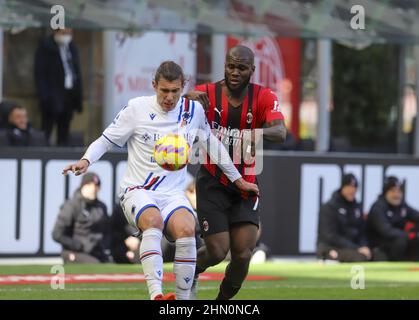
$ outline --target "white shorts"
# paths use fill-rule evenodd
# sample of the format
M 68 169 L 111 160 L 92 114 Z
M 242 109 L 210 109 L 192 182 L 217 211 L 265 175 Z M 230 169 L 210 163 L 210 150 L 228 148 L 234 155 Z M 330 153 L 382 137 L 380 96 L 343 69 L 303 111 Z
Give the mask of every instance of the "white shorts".
M 138 230 L 137 222 L 140 216 L 144 211 L 146 209 L 153 206 L 159 210 L 164 223 L 164 233 L 167 227 L 167 223 L 173 213 L 177 210 L 183 208 L 189 211 L 194 217 L 196 220 L 196 212 L 193 210 L 189 201 L 186 197 L 183 191 L 180 191 L 169 194 L 165 193 L 159 193 L 155 191 L 142 189 L 135 189 L 125 193 L 121 201 L 121 205 L 127 220 L 130 224 Z

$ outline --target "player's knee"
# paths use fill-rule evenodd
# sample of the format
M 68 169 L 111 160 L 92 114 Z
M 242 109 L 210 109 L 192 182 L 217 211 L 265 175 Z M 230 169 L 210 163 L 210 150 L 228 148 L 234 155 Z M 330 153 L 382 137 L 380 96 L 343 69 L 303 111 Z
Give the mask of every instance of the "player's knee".
M 215 265 L 221 262 L 226 258 L 228 251 L 229 250 L 221 247 L 212 247 L 211 251 L 210 249 L 209 251 L 210 261 L 212 265 Z
M 239 263 L 248 263 L 251 259 L 253 251 L 253 249 L 251 248 L 246 248 L 242 250 L 232 250 L 231 255 L 232 260 L 233 260 Z
M 144 230 L 145 229 L 154 228 L 162 230 L 163 228 L 163 221 L 161 217 L 157 215 L 148 215 L 143 217 L 142 218 L 138 223 L 140 228 L 140 229 Z
M 180 227 L 178 227 L 176 231 L 177 237 L 175 238 L 191 237 L 195 237 L 195 225 L 189 224 L 191 225 L 185 224 Z

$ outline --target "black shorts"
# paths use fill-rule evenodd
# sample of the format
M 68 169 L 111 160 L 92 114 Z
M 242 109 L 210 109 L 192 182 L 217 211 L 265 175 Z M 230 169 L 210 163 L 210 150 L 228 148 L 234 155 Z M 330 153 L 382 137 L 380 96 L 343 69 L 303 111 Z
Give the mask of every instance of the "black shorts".
M 232 188 L 224 186 L 203 167 L 201 167 L 198 172 L 196 180 L 197 206 L 197 213 L 202 235 L 204 236 L 222 232 L 229 231 L 230 227 L 235 224 L 244 222 L 253 224 L 259 227 L 260 218 L 259 209 L 259 201 L 256 196 L 246 199 L 242 198 L 239 191 Z

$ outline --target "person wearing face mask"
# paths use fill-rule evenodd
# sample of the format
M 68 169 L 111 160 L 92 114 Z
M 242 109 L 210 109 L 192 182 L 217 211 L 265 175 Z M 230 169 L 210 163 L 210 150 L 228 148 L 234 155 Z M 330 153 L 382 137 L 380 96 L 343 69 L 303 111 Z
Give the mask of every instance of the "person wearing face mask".
M 83 176 L 80 187 L 75 192 L 73 198 L 68 200 L 62 205 L 53 230 L 52 236 L 54 240 L 61 244 L 63 249 L 62 256 L 64 263 L 98 263 L 111 262 L 109 248 L 110 244 L 109 221 L 106 205 L 97 198 L 98 193 L 100 189 L 100 178 L 94 173 L 88 173 Z
M 369 248 L 366 233 L 366 224 L 360 203 L 356 199 L 356 195 L 358 184 L 356 177 L 350 173 L 343 176 L 340 188 L 334 192 L 331 199 L 326 203 L 321 206 L 319 217 L 317 247 L 317 256 L 322 259 L 333 260 L 337 260 L 341 262 L 350 262 L 376 260 L 379 258 L 378 252 L 374 252 Z
M 382 249 L 391 261 L 419 260 L 419 235 L 417 231 L 417 226 L 419 226 L 419 212 L 411 207 L 404 201 L 402 184 L 397 177 L 389 176 L 384 181 L 382 193 L 372 206 L 368 215 L 368 234 L 372 245 Z
M 45 131 L 47 139 L 50 139 L 55 124 L 57 128 L 57 145 L 62 146 L 68 145 L 69 141 L 70 124 L 75 111 L 82 112 L 82 81 L 78 51 L 72 39 L 72 29 L 58 29 L 51 35 L 42 41 L 36 52 L 35 59 L 35 78 L 40 107 L 42 115 L 42 129 Z

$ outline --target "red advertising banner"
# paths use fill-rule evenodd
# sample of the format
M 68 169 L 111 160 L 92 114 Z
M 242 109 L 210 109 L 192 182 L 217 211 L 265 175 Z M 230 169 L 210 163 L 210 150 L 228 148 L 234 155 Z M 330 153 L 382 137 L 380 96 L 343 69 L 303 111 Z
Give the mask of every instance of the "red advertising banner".
M 238 38 L 231 37 L 227 37 L 227 49 L 235 45 L 240 43 L 249 47 L 255 54 L 255 63 L 256 69 L 251 81 L 270 88 L 277 93 L 280 103 L 281 109 L 286 119 L 287 128 L 298 138 L 299 130 L 300 83 L 301 53 L 301 40 L 292 38 L 276 38 L 264 37 L 256 39 L 250 39 L 242 40 Z

